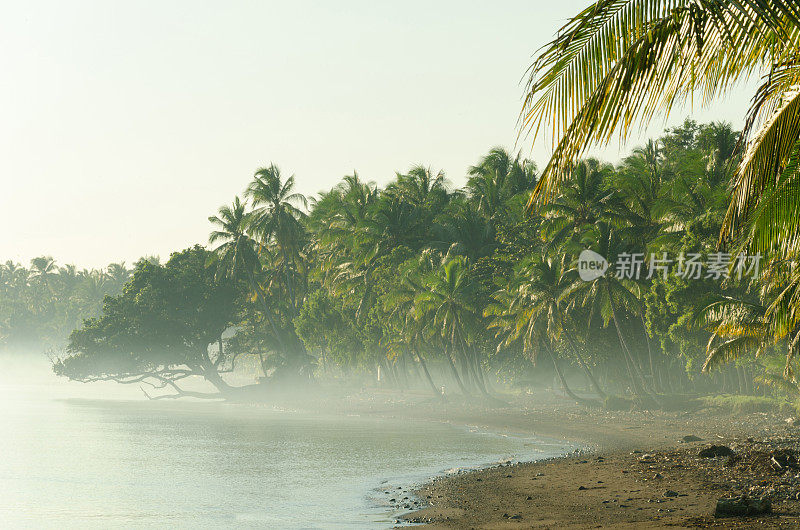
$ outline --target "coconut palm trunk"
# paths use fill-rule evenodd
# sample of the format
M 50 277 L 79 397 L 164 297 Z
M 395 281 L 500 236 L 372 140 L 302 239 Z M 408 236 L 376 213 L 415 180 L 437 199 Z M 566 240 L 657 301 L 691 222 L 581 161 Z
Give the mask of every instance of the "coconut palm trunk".
M 469 347 L 461 332 L 459 332 L 457 338 L 460 342 L 462 354 L 462 359 L 463 367 L 471 378 L 475 386 L 483 395 L 488 396 L 488 393 L 480 377 L 480 371 L 478 368 L 474 353 L 474 349 Z
M 418 349 L 415 348 L 415 353 L 417 361 L 421 367 L 426 380 L 430 386 L 433 394 L 442 400 L 446 399 L 445 398 L 435 384 L 432 378 L 428 369 L 427 364 L 423 357 L 419 353 Z
M 451 372 L 459 388 L 463 394 L 467 397 L 473 397 L 469 391 L 460 377 L 454 361 L 450 352 L 445 347 L 445 357 L 451 370 Z
M 641 318 L 648 351 L 648 355 L 650 371 L 650 376 L 653 384 L 656 391 L 660 390 L 660 385 L 656 385 L 656 377 L 654 363 L 654 359 L 650 340 L 649 335 L 647 331 L 644 313 L 642 313 Z
M 592 387 L 601 398 L 605 398 L 606 394 L 602 389 L 580 353 L 575 343 L 573 338 L 568 331 L 564 331 L 564 333 L 567 338 L 567 342 L 572 354 L 577 360 Z
M 544 350 L 547 353 L 551 360 L 564 392 L 571 398 L 579 402 L 586 403 L 594 403 L 594 402 L 578 396 L 571 390 L 561 369 L 558 364 L 556 356 L 548 339 L 544 338 L 541 342 Z
M 248 281 L 252 290 L 255 292 L 257 298 L 261 303 L 263 312 L 271 327 L 280 348 L 286 353 L 286 348 L 270 310 L 265 298 L 265 295 L 255 281 L 252 271 L 248 271 Z

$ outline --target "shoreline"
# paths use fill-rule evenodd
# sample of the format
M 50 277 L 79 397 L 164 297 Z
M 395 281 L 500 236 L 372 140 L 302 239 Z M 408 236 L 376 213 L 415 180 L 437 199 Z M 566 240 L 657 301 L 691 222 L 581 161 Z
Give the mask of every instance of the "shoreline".
M 394 515 L 403 525 L 425 523 L 432 528 L 590 528 L 603 527 L 662 528 L 666 526 L 738 528 L 758 524 L 766 528 L 800 527 L 800 502 L 772 494 L 767 486 L 758 490 L 747 489 L 763 478 L 775 487 L 782 477 L 758 475 L 739 468 L 732 476 L 724 466 L 724 459 L 698 459 L 696 453 L 702 447 L 715 443 L 729 444 L 738 452 L 752 452 L 754 443 L 782 438 L 799 448 L 798 429 L 788 426 L 780 415 L 763 413 L 731 414 L 708 408 L 689 412 L 639 411 L 621 412 L 582 408 L 569 400 L 548 393 L 520 396 L 504 396 L 509 405 L 501 408 L 454 400 L 444 404 L 432 401 L 423 394 L 386 392 L 362 392 L 310 408 L 389 418 L 434 421 L 468 428 L 476 426 L 489 432 L 562 441 L 582 449 L 581 453 L 538 462 L 488 467 L 481 470 L 437 477 L 412 489 L 427 506 Z M 774 496 L 776 515 L 762 519 L 713 519 L 716 499 L 741 491 Z M 794 478 L 787 487 L 792 495 L 800 495 L 800 481 Z M 704 439 L 700 442 L 683 444 L 681 437 L 691 435 Z M 640 456 L 651 453 L 653 462 L 639 462 Z M 677 497 L 665 497 L 666 491 L 677 491 Z M 595 477 L 593 485 L 586 477 Z
M 502 409 L 472 402 L 435 403 L 421 393 L 365 392 L 330 401 L 322 409 L 388 418 L 436 421 L 469 428 L 476 426 L 488 432 L 562 441 L 581 449 L 580 453 L 532 462 L 504 465 L 437 477 L 411 490 L 426 506 L 397 515 L 400 526 L 423 523 L 428 528 L 664 528 L 800 528 L 800 429 L 785 422 L 786 414 L 758 412 L 733 414 L 708 407 L 693 411 L 612 411 L 584 408 L 567 399 L 550 394 L 502 396 L 510 402 Z M 771 499 L 774 514 L 752 517 L 714 518 L 717 499 L 743 494 L 753 498 Z M 713 444 L 730 446 L 735 458 L 699 458 L 698 451 Z M 777 473 L 770 466 L 770 458 L 786 450 L 799 460 Z M 683 442 L 684 435 L 698 437 L 699 441 Z
M 562 441 L 530 436 L 517 433 L 513 434 L 481 429 L 477 434 L 475 428 L 467 425 L 452 426 L 474 434 L 506 438 L 512 436 L 517 437 L 527 446 L 533 446 L 531 451 L 494 461 L 459 465 L 444 468 L 434 473 L 420 473 L 426 478 L 418 477 L 414 479 L 391 479 L 374 490 L 379 493 L 392 492 L 396 489 L 408 499 L 395 504 L 380 502 L 382 496 L 378 495 L 374 500 L 377 506 L 387 510 L 387 514 L 394 523 L 393 527 L 403 528 L 423 522 L 417 519 L 416 514 L 429 507 L 429 502 L 421 492 L 426 486 L 441 480 L 458 478 L 499 468 L 510 467 L 532 463 L 548 462 L 570 457 L 588 454 L 588 449 L 573 443 L 562 445 Z M 537 458 L 535 447 L 550 448 L 552 451 L 542 450 Z
M 484 468 L 436 477 L 412 491 L 423 506 L 397 515 L 400 526 L 423 523 L 428 528 L 667 528 L 745 528 L 752 527 L 777 528 L 800 527 L 800 468 L 779 476 L 767 469 L 752 470 L 752 459 L 767 459 L 776 448 L 800 448 L 800 431 L 786 424 L 778 414 L 756 413 L 734 415 L 707 410 L 691 412 L 614 412 L 584 409 L 560 398 L 536 396 L 535 403 L 524 399 L 503 410 L 477 408 L 432 412 L 429 407 L 393 402 L 358 404 L 359 412 L 399 418 L 430 419 L 469 427 L 477 424 L 487 431 L 565 441 L 578 451 L 537 461 L 490 465 Z M 715 519 L 713 515 L 717 499 L 742 493 L 773 498 L 774 514 L 760 517 Z M 744 461 L 733 466 L 725 459 L 698 458 L 697 451 L 712 444 L 729 445 Z M 682 436 L 695 436 L 703 440 L 683 443 Z
M 304 412 L 442 423 L 463 429 L 564 445 L 570 453 L 533 462 L 476 464 L 478 468 L 447 475 L 448 461 L 419 481 L 402 476 L 388 477 L 387 486 L 402 485 L 403 495 L 418 501 L 413 511 L 398 511 L 371 496 L 384 515 L 378 524 L 390 528 L 398 518 L 408 524 L 425 523 L 432 528 L 655 528 L 672 527 L 695 528 L 800 527 L 800 428 L 786 422 L 785 414 L 759 412 L 732 414 L 709 408 L 689 412 L 639 411 L 618 412 L 578 406 L 573 401 L 548 393 L 517 396 L 502 395 L 509 403 L 502 407 L 452 398 L 446 403 L 435 401 L 422 392 L 367 391 L 347 394 L 319 392 L 286 401 L 276 400 L 269 404 L 250 404 L 243 407 L 266 407 L 287 412 Z M 718 498 L 744 493 L 772 499 L 775 515 L 746 519 L 714 519 L 714 508 Z M 712 444 L 724 444 L 733 450 L 736 458 L 699 458 L 697 451 Z M 784 468 L 777 473 L 771 468 L 770 458 L 777 455 Z M 681 437 L 692 435 L 703 440 L 683 444 Z M 780 451 L 789 451 L 793 460 L 781 460 Z M 525 460 L 528 452 L 512 459 Z
M 514 463 L 487 462 L 457 466 L 462 471 L 448 474 L 449 462 L 419 481 L 400 476 L 388 477 L 386 487 L 400 487 L 409 509 L 381 503 L 378 495 L 370 497 L 384 515 L 379 523 L 387 527 L 423 523 L 432 528 L 657 528 L 672 527 L 695 528 L 800 527 L 800 462 L 796 461 L 777 475 L 769 467 L 769 458 L 777 450 L 789 450 L 800 457 L 800 429 L 784 422 L 785 416 L 773 413 L 730 414 L 707 408 L 690 412 L 637 411 L 619 412 L 584 408 L 569 400 L 550 394 L 507 396 L 508 405 L 500 408 L 473 401 L 434 402 L 423 393 L 367 391 L 354 394 L 318 395 L 282 403 L 277 401 L 268 406 L 279 410 L 443 423 L 462 429 L 483 431 L 494 436 L 510 436 L 563 445 L 568 454 L 527 462 L 527 453 L 513 456 Z M 750 519 L 714 519 L 713 514 L 717 499 L 740 493 L 772 499 L 775 515 Z M 700 459 L 696 453 L 711 444 L 727 444 L 742 461 L 729 462 L 726 458 Z M 691 435 L 703 440 L 683 444 L 681 438 Z M 383 487 L 375 483 L 375 492 Z

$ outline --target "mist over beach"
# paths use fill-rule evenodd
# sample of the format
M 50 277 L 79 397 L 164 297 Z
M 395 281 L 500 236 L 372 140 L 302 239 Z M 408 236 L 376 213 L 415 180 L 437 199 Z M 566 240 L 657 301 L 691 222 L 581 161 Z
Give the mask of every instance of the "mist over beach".
M 292 2 L 117 2 L 40 0 L 0 6 L 0 228 L 0 455 L 0 528 L 386 528 L 422 525 L 432 528 L 783 528 L 800 526 L 800 385 L 796 377 L 800 342 L 800 65 L 800 7 L 780 0 L 570 0 L 546 6 L 539 2 Z

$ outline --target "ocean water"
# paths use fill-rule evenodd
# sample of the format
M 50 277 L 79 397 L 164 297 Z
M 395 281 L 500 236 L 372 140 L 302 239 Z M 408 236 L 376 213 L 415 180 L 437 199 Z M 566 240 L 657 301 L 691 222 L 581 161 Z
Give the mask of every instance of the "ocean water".
M 489 464 L 507 459 L 528 460 L 563 454 L 565 446 L 524 438 L 500 435 L 434 422 L 403 421 L 358 416 L 316 415 L 215 402 L 149 401 L 135 388 L 112 384 L 68 384 L 43 371 L 32 379 L 5 372 L 0 379 L 0 528 L 385 528 L 393 526 L 397 513 L 385 491 L 411 487 L 448 470 Z

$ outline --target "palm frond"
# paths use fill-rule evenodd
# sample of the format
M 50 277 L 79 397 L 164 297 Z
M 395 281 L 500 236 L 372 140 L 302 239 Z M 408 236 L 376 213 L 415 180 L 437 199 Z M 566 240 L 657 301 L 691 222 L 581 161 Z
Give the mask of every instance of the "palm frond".
M 578 157 L 591 145 L 607 143 L 616 133 L 624 141 L 637 124 L 644 126 L 657 114 L 667 114 L 699 91 L 704 104 L 786 53 L 787 43 L 797 43 L 797 7 L 784 2 L 761 0 L 738 0 L 732 3 L 709 0 L 600 0 L 570 20 L 555 39 L 545 47 L 531 68 L 521 118 L 521 132 L 530 132 L 535 140 L 543 126 L 549 127 L 554 144 L 554 152 L 540 179 L 528 207 L 550 198 L 558 184 L 568 176 Z

